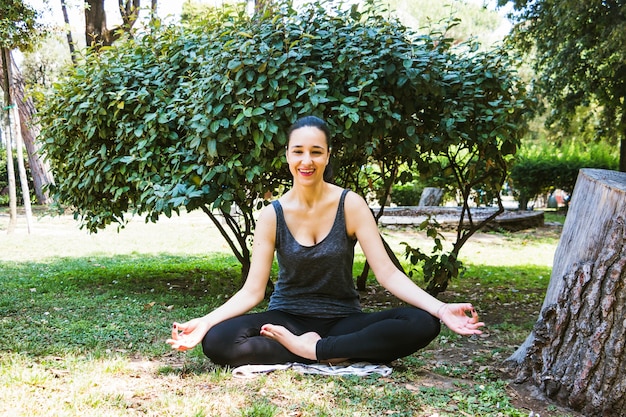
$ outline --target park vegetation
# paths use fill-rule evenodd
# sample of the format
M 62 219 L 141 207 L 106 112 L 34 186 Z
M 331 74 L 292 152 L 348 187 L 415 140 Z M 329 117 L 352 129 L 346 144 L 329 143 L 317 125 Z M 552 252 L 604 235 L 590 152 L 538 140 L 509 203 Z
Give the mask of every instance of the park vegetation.
M 619 171 L 626 172 L 626 77 L 626 53 L 623 47 L 626 37 L 626 17 L 624 0 L 617 0 L 580 2 L 576 0 L 555 1 L 551 0 L 497 0 L 500 5 L 511 3 L 513 7 L 511 17 L 515 23 L 512 33 L 508 38 L 509 42 L 519 50 L 525 52 L 535 75 L 534 82 L 537 90 L 549 105 L 549 112 L 546 122 L 548 126 L 559 126 L 560 130 L 568 131 L 582 110 L 591 109 L 585 125 L 594 127 L 595 134 L 594 141 L 604 141 L 619 150 Z M 600 116 L 594 121 L 592 117 L 594 110 Z
M 440 173 L 453 182 L 463 197 L 464 216 L 471 218 L 468 201 L 475 189 L 487 190 L 502 209 L 499 192 L 525 129 L 525 116 L 530 104 L 524 85 L 516 75 L 512 57 L 503 49 L 480 50 L 472 41 L 455 46 L 444 31 L 418 34 L 383 13 L 379 3 L 368 1 L 364 7 L 341 8 L 325 2 L 312 2 L 295 11 L 287 2 L 279 2 L 252 16 L 236 6 L 213 9 L 181 26 L 160 26 L 157 22 L 144 36 L 124 39 L 95 53 L 88 51 L 67 77 L 57 84 L 41 112 L 45 150 L 57 178 L 52 190 L 58 203 L 72 211 L 92 233 L 115 222 L 123 225 L 129 214 L 142 214 L 153 221 L 181 210 L 202 209 L 220 229 L 241 264 L 244 277 L 249 265 L 249 241 L 254 229 L 256 210 L 281 191 L 289 179 L 284 157 L 287 127 L 300 116 L 313 113 L 327 119 L 334 134 L 333 162 L 337 183 L 365 195 L 374 194 L 384 202 L 396 181 L 410 181 L 413 173 L 428 177 Z M 426 278 L 432 293 L 443 291 L 449 279 L 456 275 L 458 250 L 471 234 L 461 230 L 449 259 L 451 267 Z M 413 256 L 414 261 L 440 262 L 440 255 Z

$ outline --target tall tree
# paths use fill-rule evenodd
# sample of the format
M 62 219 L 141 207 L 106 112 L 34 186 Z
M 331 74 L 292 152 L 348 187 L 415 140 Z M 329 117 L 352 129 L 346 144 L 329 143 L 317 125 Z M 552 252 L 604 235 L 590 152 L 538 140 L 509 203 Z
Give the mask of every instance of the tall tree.
M 13 158 L 11 134 L 10 115 L 11 104 L 10 89 L 10 75 L 8 71 L 3 71 L 2 78 L 2 89 L 4 92 L 4 101 L 6 110 L 5 137 L 7 138 L 6 142 L 7 170 L 8 177 L 10 218 L 9 218 L 8 233 L 12 233 L 15 228 L 17 220 L 17 205 L 16 192 L 15 171 Z M 0 51 L 2 67 L 10 68 L 10 49 L 2 47 Z
M 11 232 L 15 226 L 17 216 L 16 205 L 15 179 L 13 170 L 12 149 L 12 141 L 11 112 L 14 120 L 18 112 L 12 111 L 15 105 L 12 95 L 12 88 L 13 80 L 11 76 L 12 63 L 11 54 L 11 49 L 18 48 L 29 49 L 35 41 L 37 33 L 36 11 L 19 0 L 8 0 L 2 2 L 0 8 L 0 47 L 1 58 L 0 73 L 4 95 L 4 101 L 6 112 L 7 128 L 5 134 L 7 138 L 7 165 L 9 173 L 10 219 L 8 231 Z M 27 189 L 27 184 L 23 181 L 21 190 Z M 25 172 L 20 172 L 20 178 L 25 179 Z M 16 143 L 21 147 L 21 137 Z M 23 170 L 23 162 L 19 167 Z M 31 215 L 27 210 L 27 216 Z M 20 122 L 15 120 L 16 124 Z
M 538 74 L 537 85 L 554 109 L 548 123 L 559 121 L 567 124 L 580 106 L 595 102 L 603 109 L 603 119 L 598 129 L 598 134 L 620 144 L 620 171 L 626 171 L 626 47 L 626 0 L 498 0 L 499 6 L 512 2 L 515 12 L 511 15 L 516 23 L 510 39 L 515 45 L 533 55 L 533 65 Z
M 26 82 L 21 72 L 17 66 L 13 65 L 11 73 L 12 82 L 10 88 L 10 94 L 18 110 L 15 118 L 19 123 L 19 128 L 21 133 L 21 137 L 27 152 L 29 169 L 33 181 L 33 185 L 36 198 L 39 204 L 46 204 L 50 202 L 49 195 L 46 186 L 54 182 L 53 175 L 50 168 L 41 151 L 41 147 L 38 138 L 40 130 L 39 124 L 35 122 L 36 116 L 36 109 L 32 94 L 28 94 L 25 87 Z M 3 71 L 3 67 L 0 65 L 0 75 Z

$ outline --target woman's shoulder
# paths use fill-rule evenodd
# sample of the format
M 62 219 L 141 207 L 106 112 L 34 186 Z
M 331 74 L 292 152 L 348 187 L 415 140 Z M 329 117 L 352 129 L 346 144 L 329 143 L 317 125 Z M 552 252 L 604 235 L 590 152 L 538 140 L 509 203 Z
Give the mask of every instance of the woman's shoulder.
M 275 222 L 276 216 L 276 211 L 274 207 L 274 202 L 279 200 L 275 200 L 267 204 L 260 210 L 259 215 L 257 222 L 262 221 L 266 221 L 274 219 Z
M 255 223 L 255 231 L 254 229 L 255 240 L 259 239 L 259 241 L 264 239 L 268 242 L 274 242 L 275 237 L 275 233 L 277 222 L 277 216 L 274 208 L 271 203 L 261 209 L 258 217 Z
M 364 198 L 360 195 L 352 190 L 348 190 L 345 197 L 345 205 L 347 209 L 368 208 L 367 204 Z

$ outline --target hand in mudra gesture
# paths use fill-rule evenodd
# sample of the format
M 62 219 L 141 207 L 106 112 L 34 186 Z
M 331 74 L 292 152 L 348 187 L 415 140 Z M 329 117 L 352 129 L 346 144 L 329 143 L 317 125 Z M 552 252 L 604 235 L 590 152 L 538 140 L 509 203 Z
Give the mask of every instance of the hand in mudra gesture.
M 451 330 L 462 335 L 467 335 L 482 334 L 482 332 L 479 328 L 485 325 L 484 323 L 479 321 L 478 315 L 474 307 L 469 303 L 453 303 L 451 304 L 444 304 L 439 308 L 438 315 L 441 321 Z
M 200 343 L 210 327 L 202 320 L 196 318 L 185 323 L 174 323 L 173 325 L 171 338 L 166 341 L 174 350 L 185 351 L 191 349 Z

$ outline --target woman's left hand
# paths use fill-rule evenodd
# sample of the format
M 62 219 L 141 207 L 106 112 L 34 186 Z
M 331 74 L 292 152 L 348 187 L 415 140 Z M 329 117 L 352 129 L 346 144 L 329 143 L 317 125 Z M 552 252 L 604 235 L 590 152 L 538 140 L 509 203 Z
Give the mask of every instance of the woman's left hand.
M 445 304 L 441 306 L 438 312 L 439 319 L 451 330 L 459 334 L 464 335 L 482 334 L 482 332 L 479 328 L 485 325 L 483 322 L 479 322 L 478 314 L 472 304 L 466 303 L 455 303 L 453 304 Z

